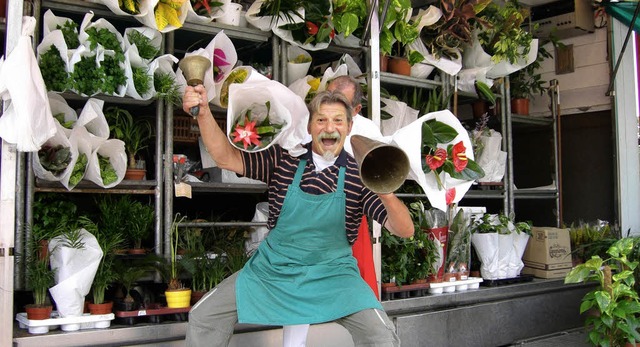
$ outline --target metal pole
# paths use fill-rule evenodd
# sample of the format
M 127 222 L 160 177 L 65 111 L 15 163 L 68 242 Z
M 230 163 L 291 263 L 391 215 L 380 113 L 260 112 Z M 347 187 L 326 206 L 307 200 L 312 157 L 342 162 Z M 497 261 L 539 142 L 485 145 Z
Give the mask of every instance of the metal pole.
M 2 148 L 0 160 L 0 269 L 0 304 L 3 308 L 0 318 L 0 346 L 11 346 L 13 337 L 13 310 L 8 308 L 13 308 L 14 287 L 13 289 L 14 259 L 16 192 L 16 181 L 18 154 L 15 146 L 2 140 Z M 16 46 L 21 35 L 22 25 L 23 1 L 19 0 L 8 0 L 7 5 L 5 58 L 9 55 Z

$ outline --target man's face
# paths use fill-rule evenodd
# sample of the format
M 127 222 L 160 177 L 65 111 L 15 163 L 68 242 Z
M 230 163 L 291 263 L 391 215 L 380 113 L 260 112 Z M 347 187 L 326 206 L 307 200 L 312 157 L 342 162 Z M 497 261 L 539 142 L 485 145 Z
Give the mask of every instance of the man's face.
M 324 157 L 329 160 L 338 156 L 344 145 L 344 142 L 351 129 L 351 125 L 348 121 L 346 108 L 340 103 L 325 103 L 320 106 L 318 112 L 311 115 L 311 121 L 307 130 L 312 137 L 312 151 Z
M 351 104 L 352 105 L 353 105 L 354 93 L 355 95 L 355 90 L 352 86 L 348 86 L 339 91 L 348 99 Z M 354 107 L 353 108 L 353 112 L 352 116 L 358 115 L 362 108 L 362 106 L 359 102 L 358 105 Z M 337 89 L 334 84 L 329 83 L 327 87 L 328 92 L 329 91 L 334 91 Z

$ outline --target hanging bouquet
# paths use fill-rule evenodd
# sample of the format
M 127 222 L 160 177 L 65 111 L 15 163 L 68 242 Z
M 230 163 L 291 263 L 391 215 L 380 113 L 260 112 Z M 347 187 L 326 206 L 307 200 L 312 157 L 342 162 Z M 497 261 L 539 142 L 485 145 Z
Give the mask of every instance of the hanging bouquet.
M 462 140 L 454 141 L 459 133 L 452 127 L 443 122 L 433 119 L 422 123 L 422 154 L 424 155 L 423 170 L 428 175 L 432 172 L 436 181 L 438 190 L 446 190 L 445 197 L 447 205 L 451 204 L 456 196 L 455 187 L 450 187 L 446 186 L 443 179 L 444 172 L 452 178 L 467 181 L 473 181 L 484 176 L 482 168 L 473 160 L 467 156 L 467 148 Z
M 210 16 L 223 6 L 223 2 L 218 1 L 204 0 L 190 0 L 191 5 L 195 13 L 200 16 Z
M 239 148 L 250 151 L 264 148 L 270 144 L 280 132 L 286 123 L 271 123 L 271 104 L 268 100 L 265 104 L 254 104 L 242 112 L 232 129 L 235 129 L 230 135 L 232 143 Z
M 330 23 L 331 17 L 331 2 L 328 0 L 324 0 L 317 2 L 305 2 L 303 5 L 304 10 L 301 17 L 285 22 L 285 24 L 278 24 L 273 30 L 275 34 L 284 40 L 294 45 L 296 45 L 308 50 L 317 50 L 326 48 L 335 36 L 335 31 Z
M 227 60 L 226 54 L 225 54 L 224 50 L 215 47 L 213 55 L 213 74 L 214 82 L 220 82 L 224 79 L 225 75 L 225 70 L 232 68 L 231 64 Z

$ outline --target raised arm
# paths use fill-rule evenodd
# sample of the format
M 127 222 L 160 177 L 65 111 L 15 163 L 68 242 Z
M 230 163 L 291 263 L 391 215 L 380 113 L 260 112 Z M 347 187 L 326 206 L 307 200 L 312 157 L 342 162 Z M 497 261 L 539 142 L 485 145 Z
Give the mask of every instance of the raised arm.
M 407 238 L 413 236 L 414 232 L 414 225 L 406 205 L 394 194 L 390 193 L 391 194 L 378 194 L 386 209 L 388 214 L 386 224 L 385 222 L 385 227 L 393 234 L 400 237 Z
M 229 143 L 223 130 L 219 127 L 212 114 L 207 101 L 207 94 L 206 89 L 201 85 L 193 87 L 188 85 L 185 89 L 185 93 L 183 97 L 183 110 L 188 113 L 191 107 L 195 106 L 199 106 L 199 113 L 197 119 L 203 141 L 208 152 L 216 162 L 218 167 L 226 169 L 240 174 L 244 174 L 244 169 L 241 154 L 239 150 Z

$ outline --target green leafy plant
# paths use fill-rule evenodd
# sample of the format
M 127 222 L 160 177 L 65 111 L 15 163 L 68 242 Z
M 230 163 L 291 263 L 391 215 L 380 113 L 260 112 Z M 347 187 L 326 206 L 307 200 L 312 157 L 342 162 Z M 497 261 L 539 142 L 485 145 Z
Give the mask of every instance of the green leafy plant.
M 122 61 L 119 61 L 116 56 L 109 55 L 105 55 L 100 68 L 102 71 L 101 75 L 103 79 L 100 88 L 100 90 L 106 94 L 112 95 L 117 94 L 119 88 L 125 86 L 127 80 L 126 76 L 125 71 L 122 65 Z
M 64 61 L 61 56 L 61 53 L 55 45 L 51 45 L 49 49 L 40 55 L 39 60 L 39 65 L 43 79 L 48 91 L 57 91 L 62 92 L 68 89 L 69 75 Z
M 63 147 L 62 145 L 52 146 L 48 145 L 44 145 L 38 152 L 39 159 L 41 164 L 43 168 L 55 175 L 59 175 L 67 168 L 71 161 L 71 152 L 69 147 Z
M 489 24 L 477 27 L 479 33 L 478 38 L 482 47 L 487 54 L 491 55 L 494 62 L 507 61 L 510 63 L 516 63 L 520 58 L 524 58 L 528 55 L 533 37 L 523 26 L 524 20 L 529 17 L 529 11 L 524 9 L 516 0 L 500 5 L 492 2 L 485 8 L 480 17 Z
M 141 67 L 132 67 L 132 77 L 134 84 L 134 86 L 138 94 L 142 96 L 149 92 L 151 88 L 152 84 L 152 78 L 149 74 L 147 68 Z
M 54 285 L 55 270 L 51 269 L 50 265 L 48 252 L 46 248 L 46 242 L 43 247 L 43 242 L 48 241 L 49 236 L 32 232 L 27 244 L 27 253 L 25 258 L 27 289 L 32 290 L 34 301 L 34 305 L 41 307 L 46 306 L 46 302 L 48 289 Z
M 280 17 L 286 20 L 290 21 L 294 21 L 296 19 L 293 17 L 299 18 L 303 18 L 299 10 L 304 5 L 305 1 L 301 0 L 265 0 L 260 7 L 259 11 L 257 16 L 272 16 L 272 22 L 274 23 Z
M 127 229 L 126 231 L 128 236 L 133 242 L 133 247 L 137 249 L 142 248 L 142 242 L 146 237 L 150 236 L 153 231 L 155 211 L 153 207 L 138 201 L 134 201 L 129 198 L 130 203 L 129 210 L 129 216 L 126 221 Z
M 121 10 L 132 15 L 139 14 L 140 12 L 139 8 L 140 4 L 138 0 L 119 0 L 118 3 Z
M 150 38 L 145 35 L 141 32 L 137 30 L 132 30 L 128 32 L 127 37 L 130 43 L 136 46 L 139 54 L 141 58 L 145 59 L 150 60 L 156 57 L 161 50 L 153 44 Z
M 531 63 L 525 67 L 509 75 L 510 86 L 509 90 L 511 98 L 516 98 L 529 99 L 537 95 L 542 95 L 548 91 L 548 87 L 544 85 L 548 82 L 543 80 L 540 71 L 542 62 L 548 58 L 552 58 L 552 54 L 544 47 L 550 42 L 555 46 L 562 46 L 558 39 L 552 36 L 549 40 L 541 40 L 539 43 L 536 59 Z
M 84 176 L 88 162 L 87 155 L 83 153 L 79 153 L 78 158 L 75 164 L 69 179 L 69 185 L 73 186 L 77 185 L 81 181 Z
M 103 256 L 99 263 L 92 285 L 92 295 L 94 304 L 101 304 L 105 302 L 105 292 L 118 278 L 118 273 L 115 268 L 116 262 L 115 251 L 124 244 L 124 235 L 113 228 L 107 228 L 103 229 L 88 217 L 82 215 L 78 220 L 79 224 L 86 230 L 95 236 L 98 244 L 103 252 Z
M 367 9 L 366 2 L 358 0 L 333 0 L 333 10 L 331 19 L 336 32 L 342 34 L 346 37 L 353 35 L 357 37 L 361 37 L 363 27 L 367 17 Z
M 143 117 L 134 118 L 132 114 L 127 110 L 116 106 L 111 106 L 106 109 L 104 113 L 106 119 L 109 124 L 110 131 L 114 138 L 121 140 L 125 143 L 125 147 L 128 157 L 128 168 L 136 168 L 136 160 L 139 152 L 147 147 L 149 140 L 154 136 L 153 128 L 149 120 Z
M 576 266 L 565 276 L 565 283 L 572 283 L 595 282 L 598 286 L 583 296 L 580 308 L 580 313 L 593 311 L 597 314 L 587 315 L 585 322 L 590 342 L 597 346 L 624 346 L 627 342 L 632 344 L 640 340 L 640 302 L 638 294 L 634 288 L 635 283 L 634 272 L 638 265 L 638 260 L 630 258 L 634 250 L 635 242 L 633 238 L 622 238 L 614 243 L 607 251 L 608 258 L 603 259 L 596 255 L 582 264 Z
M 146 266 L 139 265 L 135 264 L 131 265 L 132 264 L 119 264 L 118 267 L 124 270 L 117 272 L 117 281 L 123 285 L 125 294 L 124 302 L 131 303 L 135 301 L 131 293 L 134 284 L 142 277 L 146 274 L 148 270 Z
M 74 90 L 81 94 L 88 95 L 93 95 L 100 91 L 103 83 L 104 75 L 104 71 L 98 65 L 96 61 L 96 55 L 92 56 L 82 56 L 80 60 L 73 65 L 73 70 L 70 74 L 71 85 Z
M 71 20 L 67 20 L 61 25 L 57 24 L 56 29 L 60 29 L 63 35 L 64 40 L 66 44 L 69 49 L 74 49 L 80 46 L 78 35 L 78 24 Z
M 169 103 L 174 105 L 176 107 L 180 107 L 182 104 L 182 98 L 179 86 L 176 82 L 174 76 L 167 72 L 157 71 L 154 74 L 154 87 L 156 91 L 156 97 Z
M 331 14 L 330 7 L 331 5 L 330 0 L 321 0 L 319 1 L 309 1 L 303 2 L 304 14 L 304 20 L 297 23 L 290 23 L 280 26 L 281 29 L 290 31 L 294 40 L 303 44 L 329 43 L 336 33 L 330 24 L 330 18 Z
M 443 57 L 454 60 L 460 58 L 460 50 L 464 44 L 470 44 L 472 41 L 472 31 L 475 25 L 479 25 L 487 24 L 478 17 L 478 16 L 492 0 L 441 0 L 439 6 L 443 16 L 433 25 L 424 27 L 420 33 L 420 38 L 425 45 L 429 52 L 437 58 Z
M 614 229 L 607 222 L 590 223 L 581 222 L 570 225 L 569 231 L 572 253 L 572 258 L 579 262 L 583 262 L 597 255 L 604 259 L 607 255 L 606 252 L 613 243 L 620 238 L 619 231 Z
M 101 178 L 104 185 L 108 185 L 112 183 L 117 181 L 118 178 L 117 173 L 111 163 L 109 157 L 103 156 L 97 153 L 99 165 Z
M 424 58 L 419 52 L 411 52 L 404 48 L 409 44 L 415 41 L 420 36 L 417 27 L 417 23 L 407 22 L 406 18 L 411 15 L 412 9 L 410 0 L 392 0 L 387 9 L 383 25 L 382 24 L 379 38 L 381 55 L 391 55 L 399 57 L 407 57 L 412 64 L 423 60 Z M 378 11 L 380 16 L 384 11 L 384 2 L 380 2 Z
M 115 52 L 115 60 L 119 62 L 124 61 L 124 54 L 121 42 L 116 34 L 107 28 L 99 28 L 95 27 L 90 27 L 85 30 L 88 36 L 87 40 L 90 42 L 89 48 L 94 51 L 100 46 L 107 50 L 111 50 Z

